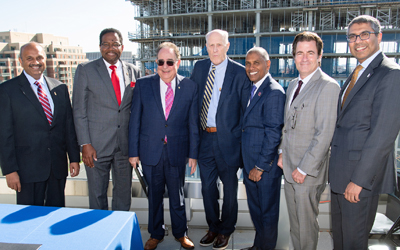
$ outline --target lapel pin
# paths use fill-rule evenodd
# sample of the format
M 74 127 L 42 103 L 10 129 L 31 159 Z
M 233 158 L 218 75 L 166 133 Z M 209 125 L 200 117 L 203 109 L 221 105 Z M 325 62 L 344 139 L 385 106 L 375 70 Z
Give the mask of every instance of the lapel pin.
M 219 91 L 221 91 L 221 88 L 219 88 Z
M 369 73 L 367 76 L 367 78 L 369 78 L 371 74 Z
M 180 86 L 178 86 L 178 89 L 180 89 Z
M 258 96 L 261 96 L 261 92 L 260 93 L 259 91 Z
M 54 91 L 54 95 L 57 95 L 56 91 L 55 93 Z
M 128 76 L 128 72 L 126 72 L 127 77 Z

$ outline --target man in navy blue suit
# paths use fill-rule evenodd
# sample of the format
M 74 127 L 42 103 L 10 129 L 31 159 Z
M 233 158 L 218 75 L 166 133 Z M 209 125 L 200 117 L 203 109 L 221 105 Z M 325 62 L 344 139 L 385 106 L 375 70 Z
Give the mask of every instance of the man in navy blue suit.
M 245 64 L 247 75 L 253 84 L 247 107 L 243 117 L 242 142 L 242 151 L 244 166 L 243 175 L 244 183 L 246 187 L 247 198 L 250 214 L 254 225 L 256 229 L 256 233 L 253 246 L 245 249 L 273 250 L 276 246 L 278 226 L 280 193 L 282 170 L 277 166 L 278 154 L 278 147 L 280 143 L 284 117 L 285 94 L 283 88 L 273 79 L 269 73 L 270 63 L 269 56 L 266 50 L 260 47 L 254 47 L 247 52 Z
M 226 249 L 230 236 L 234 231 L 238 213 L 237 192 L 238 183 L 237 171 L 242 164 L 240 145 L 241 137 L 241 123 L 244 111 L 247 105 L 249 94 L 250 82 L 246 75 L 244 67 L 227 57 L 227 52 L 229 48 L 228 33 L 222 30 L 213 30 L 206 35 L 206 43 L 209 59 L 200 60 L 195 65 L 190 79 L 197 83 L 199 90 L 199 105 L 201 129 L 200 134 L 199 163 L 202 186 L 202 192 L 206 218 L 209 228 L 208 232 L 200 241 L 200 246 L 208 246 L 212 244 L 214 249 Z M 219 194 L 217 181 L 219 177 L 223 184 L 223 203 L 221 216 L 218 202 Z
M 163 200 L 163 196 L 166 184 L 168 190 L 173 236 L 180 242 L 182 247 L 186 249 L 193 249 L 195 244 L 186 236 L 187 226 L 184 198 L 184 183 L 187 158 L 193 174 L 196 169 L 197 163 L 199 139 L 198 100 L 197 85 L 192 81 L 177 74 L 180 62 L 180 56 L 178 48 L 173 43 L 165 42 L 158 47 L 157 54 L 158 74 L 148 76 L 138 79 L 132 98 L 131 115 L 129 125 L 129 160 L 132 166 L 136 168 L 140 160 L 142 165 L 145 178 L 148 184 L 149 217 L 148 230 L 151 236 L 145 245 L 145 250 L 155 249 L 164 238 Z

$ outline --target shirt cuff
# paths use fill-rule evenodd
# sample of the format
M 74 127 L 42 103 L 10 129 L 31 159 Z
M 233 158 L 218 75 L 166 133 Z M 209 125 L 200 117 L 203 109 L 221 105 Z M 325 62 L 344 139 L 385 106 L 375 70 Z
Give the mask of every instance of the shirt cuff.
M 299 168 L 296 169 L 302 174 L 304 175 L 308 175 L 304 172 Z

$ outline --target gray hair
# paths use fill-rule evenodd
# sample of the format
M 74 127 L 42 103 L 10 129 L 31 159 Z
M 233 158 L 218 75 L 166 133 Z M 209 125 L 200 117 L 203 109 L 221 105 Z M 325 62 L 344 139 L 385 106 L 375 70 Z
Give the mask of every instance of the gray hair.
M 269 61 L 270 59 L 269 60 L 269 55 L 267 51 L 264 48 L 260 47 L 255 47 L 251 48 L 247 53 L 246 56 L 252 53 L 256 53 L 260 55 L 265 61 Z
M 229 42 L 229 38 L 228 40 L 229 35 L 227 31 L 219 29 L 215 29 L 211 31 L 206 34 L 206 41 L 208 44 L 208 39 L 211 34 L 213 33 L 217 33 L 221 35 L 222 36 L 225 43 L 224 45 L 228 44 Z
M 349 31 L 351 26 L 354 24 L 365 23 L 369 23 L 371 27 L 374 31 L 376 33 L 381 33 L 381 26 L 379 20 L 371 16 L 367 15 L 362 15 L 355 18 L 349 23 L 347 31 L 347 35 L 349 35 Z

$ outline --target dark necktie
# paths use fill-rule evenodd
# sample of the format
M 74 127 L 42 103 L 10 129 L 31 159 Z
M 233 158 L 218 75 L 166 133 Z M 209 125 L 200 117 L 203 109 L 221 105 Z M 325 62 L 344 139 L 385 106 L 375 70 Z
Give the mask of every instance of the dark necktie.
M 111 79 L 115 92 L 118 103 L 118 105 L 121 105 L 121 93 L 119 79 L 116 73 L 116 68 L 118 68 L 114 65 L 112 65 L 109 67 L 112 71 L 111 75 Z
M 354 86 L 358 76 L 360 70 L 364 68 L 362 67 L 364 66 L 358 65 L 354 71 L 350 82 L 343 97 L 342 104 L 342 108 L 350 92 Z
M 252 100 L 254 96 L 255 92 L 257 88 L 256 85 L 253 84 L 251 92 L 251 95 L 250 100 Z
M 298 95 L 302 86 L 303 82 L 302 80 L 299 80 L 297 89 L 296 90 L 293 97 L 291 104 L 292 104 L 295 99 Z
M 201 113 L 200 116 L 200 120 L 202 129 L 205 130 L 207 126 L 207 118 L 213 89 L 215 77 L 215 69 L 216 69 L 214 65 L 212 65 L 212 69 L 209 74 L 207 80 L 205 88 L 203 100 Z
M 52 119 L 53 117 L 49 100 L 47 96 L 43 90 L 40 82 L 36 80 L 34 84 L 38 87 L 37 90 L 39 100 L 43 108 L 45 114 L 50 125 L 52 124 Z

